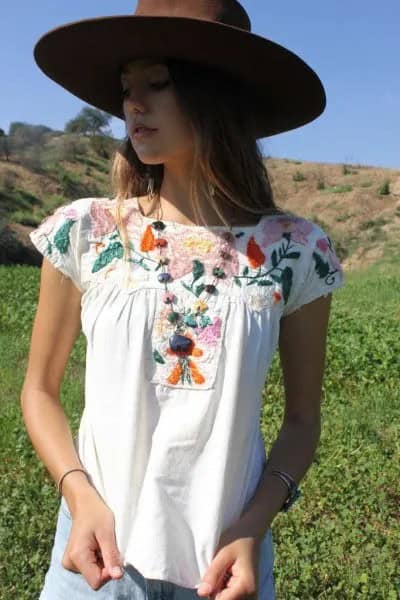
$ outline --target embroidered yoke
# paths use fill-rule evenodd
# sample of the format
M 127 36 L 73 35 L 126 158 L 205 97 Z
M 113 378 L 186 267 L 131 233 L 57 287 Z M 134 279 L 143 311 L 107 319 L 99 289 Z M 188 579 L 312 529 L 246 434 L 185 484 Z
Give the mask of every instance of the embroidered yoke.
M 260 428 L 261 399 L 269 368 L 278 343 L 280 319 L 313 300 L 344 285 L 343 271 L 329 236 L 315 222 L 293 215 L 264 215 L 256 225 L 232 228 L 234 240 L 230 248 L 222 235 L 228 228 L 217 226 L 190 226 L 164 220 L 168 245 L 161 250 L 169 259 L 168 270 L 174 279 L 167 285 L 177 298 L 193 343 L 189 355 L 171 352 L 168 341 L 175 326 L 165 318 L 164 285 L 158 281 L 160 255 L 151 227 L 154 219 L 142 215 L 135 197 L 124 201 L 123 219 L 126 224 L 129 244 L 128 260 L 124 261 L 122 237 L 115 220 L 117 200 L 104 198 L 81 198 L 59 208 L 30 233 L 31 241 L 50 262 L 73 281 L 82 294 L 81 307 L 82 330 L 87 340 L 84 407 L 76 443 L 77 452 L 101 496 L 114 512 L 117 544 L 125 560 L 148 578 L 161 579 L 192 588 L 199 584 L 214 555 L 221 533 L 240 518 L 256 489 L 267 458 Z M 203 295 L 222 250 L 232 255 L 215 294 L 204 302 Z

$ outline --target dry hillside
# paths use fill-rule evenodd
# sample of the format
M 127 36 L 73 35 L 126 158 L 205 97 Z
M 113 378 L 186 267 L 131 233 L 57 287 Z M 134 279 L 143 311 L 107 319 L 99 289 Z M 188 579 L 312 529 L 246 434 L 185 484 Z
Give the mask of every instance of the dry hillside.
M 334 242 L 345 269 L 359 268 L 380 260 L 386 255 L 398 254 L 400 234 L 400 170 L 358 165 L 328 164 L 267 157 L 265 161 L 270 177 L 277 204 L 302 216 L 312 219 L 325 228 Z M 83 196 L 106 196 L 110 194 L 109 177 L 110 161 L 98 156 L 87 149 L 86 153 L 71 161 L 59 160 L 54 166 L 38 170 L 31 164 L 23 164 L 19 161 L 0 160 L 0 251 L 9 241 L 9 232 L 26 242 L 27 234 L 41 219 L 58 205 Z M 18 260 L 0 260 L 6 264 Z

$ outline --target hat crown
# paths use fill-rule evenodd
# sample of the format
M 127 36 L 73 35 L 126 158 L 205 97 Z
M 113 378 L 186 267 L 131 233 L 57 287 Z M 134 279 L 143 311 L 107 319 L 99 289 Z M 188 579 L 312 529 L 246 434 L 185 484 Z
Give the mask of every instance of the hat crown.
M 251 21 L 245 9 L 235 0 L 139 0 L 133 16 L 151 16 L 195 18 L 236 27 L 251 32 Z

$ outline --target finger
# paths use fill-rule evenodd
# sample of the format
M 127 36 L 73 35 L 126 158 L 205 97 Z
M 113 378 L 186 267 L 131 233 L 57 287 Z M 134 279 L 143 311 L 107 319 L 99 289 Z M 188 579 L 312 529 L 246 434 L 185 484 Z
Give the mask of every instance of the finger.
M 70 571 L 77 573 L 79 572 L 78 570 L 72 562 L 70 558 L 69 559 L 69 555 L 66 550 L 64 553 L 61 563 L 64 568 Z
M 120 554 L 117 545 L 115 535 L 115 528 L 111 529 L 102 529 L 97 532 L 97 540 L 99 545 L 102 558 L 105 568 L 108 572 L 111 578 L 118 579 L 123 576 L 122 563 Z
M 224 576 L 228 573 L 229 575 L 233 563 L 231 559 L 224 550 L 222 550 L 216 554 L 208 570 L 205 574 L 197 592 L 199 596 L 205 596 L 215 594 L 224 583 Z
M 63 566 L 69 570 L 79 573 L 84 577 L 89 585 L 95 590 L 99 589 L 104 582 L 102 578 L 102 570 L 98 563 L 98 559 L 95 548 L 90 548 L 88 547 L 79 551 L 72 550 L 65 555 L 62 562 Z
M 256 599 L 256 595 L 249 595 L 248 589 L 244 585 L 240 580 L 234 581 L 230 580 L 227 587 L 218 592 L 214 595 L 215 600 L 249 600 L 252 598 Z

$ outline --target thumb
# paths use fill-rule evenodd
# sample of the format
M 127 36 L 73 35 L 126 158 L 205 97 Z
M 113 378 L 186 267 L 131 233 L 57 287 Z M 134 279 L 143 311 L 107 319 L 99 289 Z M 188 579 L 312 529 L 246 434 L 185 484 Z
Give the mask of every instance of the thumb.
M 199 596 L 205 596 L 216 593 L 223 587 L 224 577 L 230 566 L 230 564 L 222 553 L 216 555 L 207 571 L 203 577 L 203 579 L 197 590 Z
M 123 573 L 121 557 L 117 547 L 115 536 L 115 531 L 103 531 L 98 533 L 97 538 L 100 548 L 103 562 L 106 570 L 113 579 L 122 577 Z

